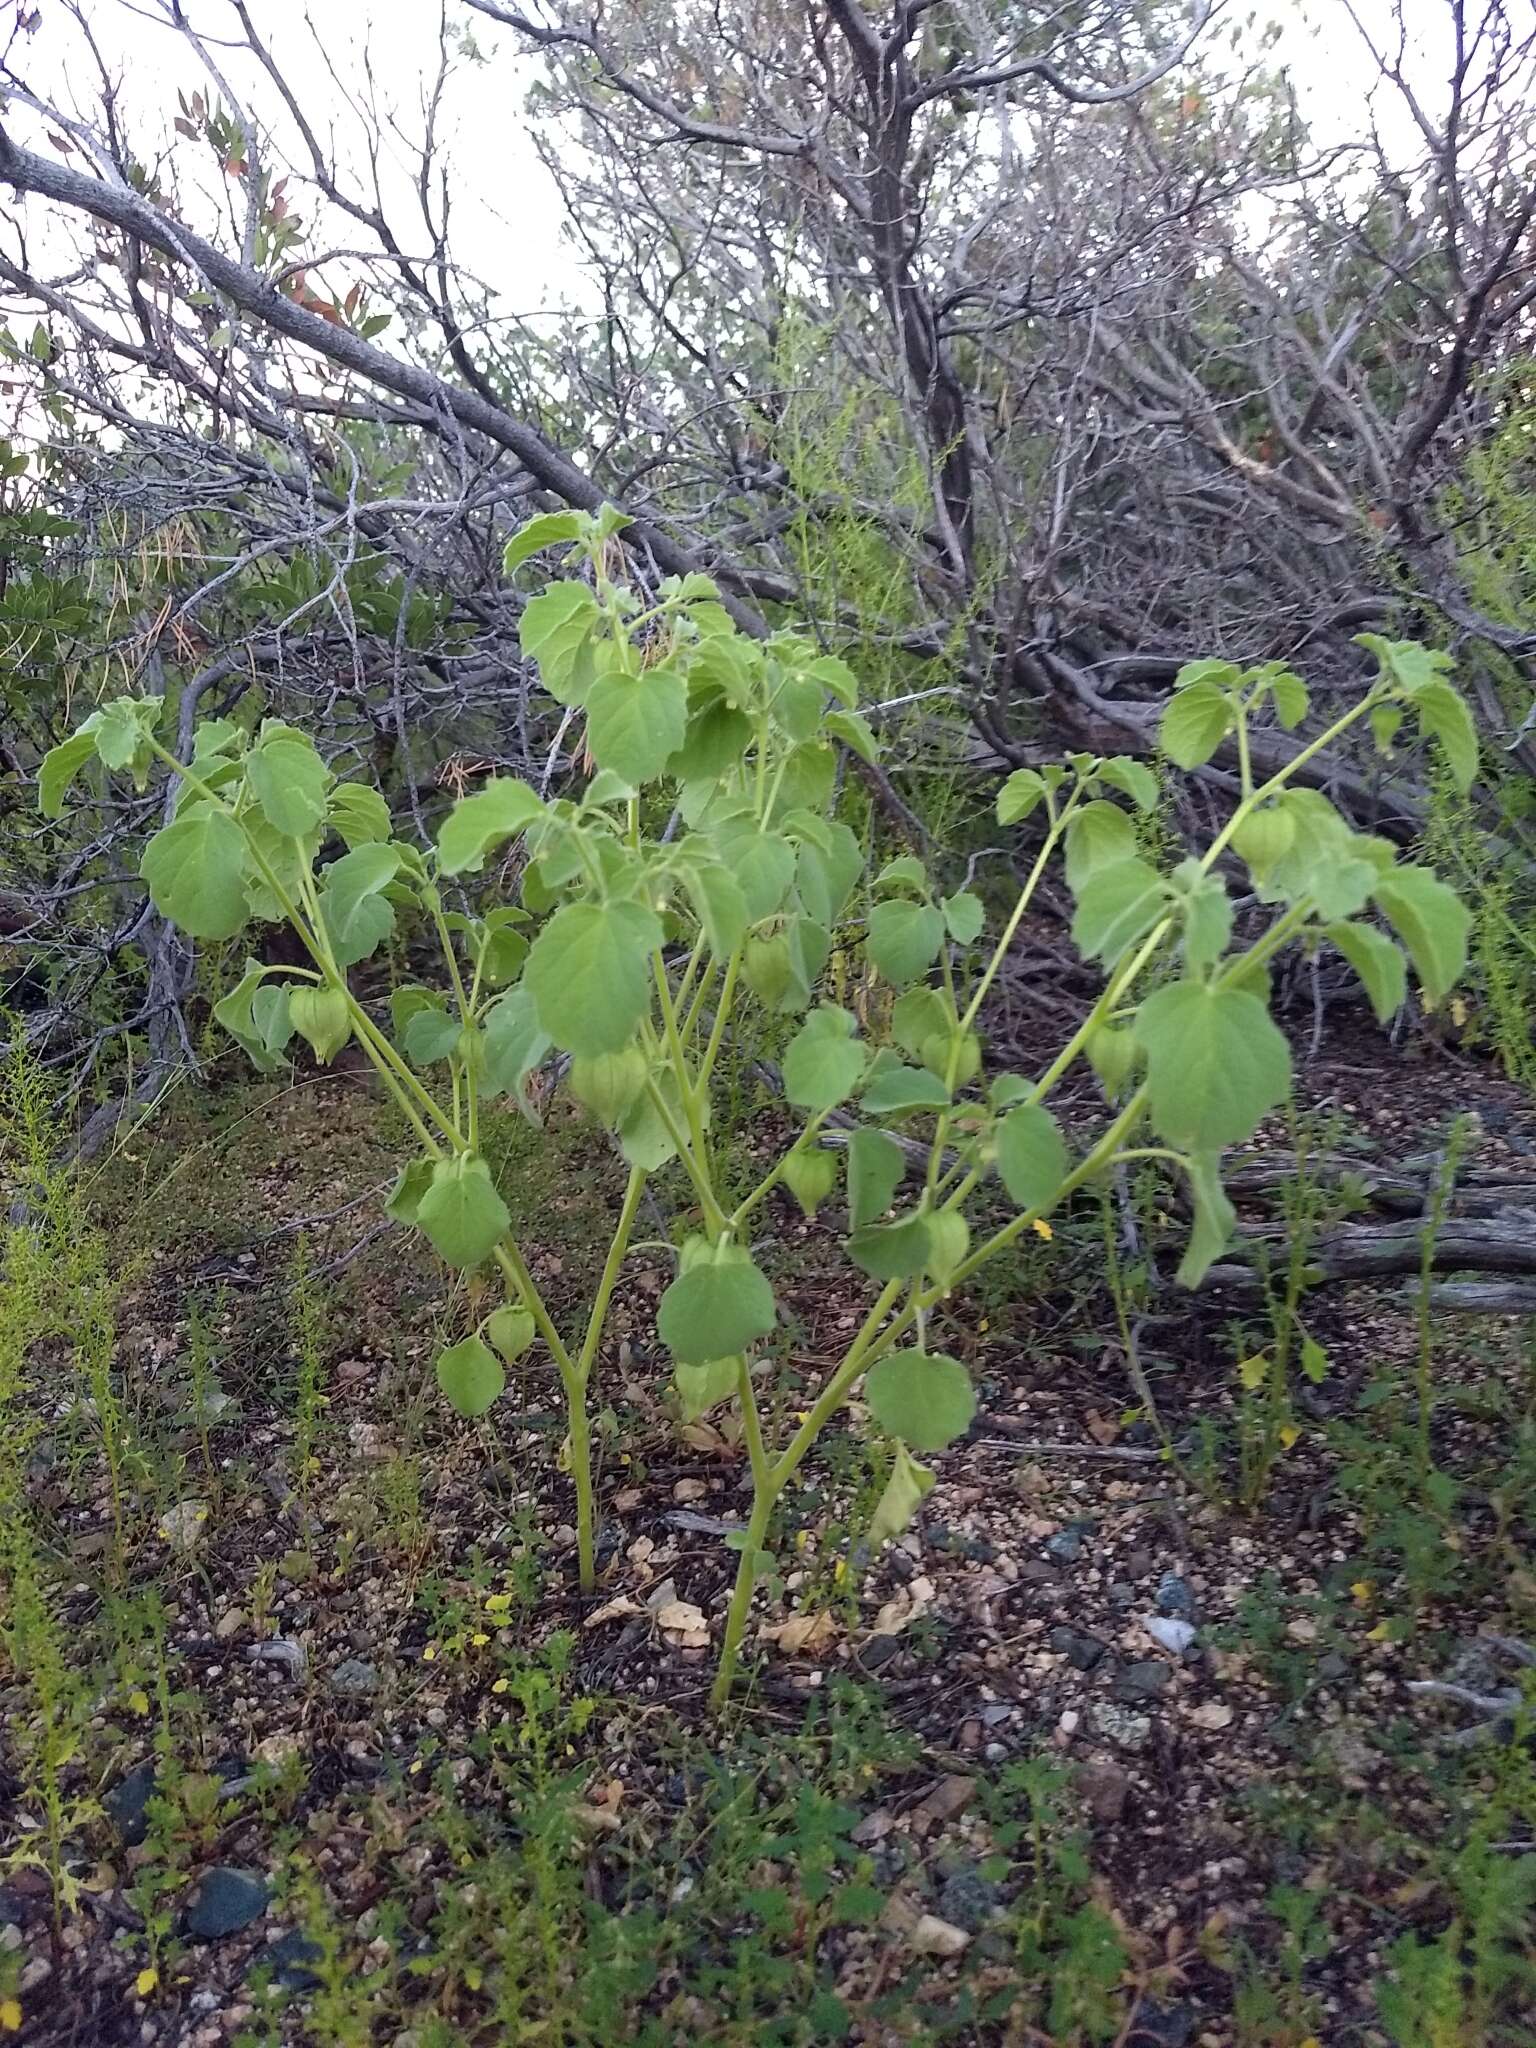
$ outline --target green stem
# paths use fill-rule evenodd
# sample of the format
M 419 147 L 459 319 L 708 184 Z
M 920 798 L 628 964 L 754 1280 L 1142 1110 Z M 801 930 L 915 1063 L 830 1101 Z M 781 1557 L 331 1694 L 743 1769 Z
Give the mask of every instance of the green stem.
M 568 1379 L 564 1380 L 572 1474 L 575 1492 L 579 1587 L 582 1594 L 591 1595 L 596 1587 L 595 1552 L 595 1528 L 596 1522 L 591 1460 L 590 1427 L 585 1385 Z
M 780 1181 L 791 1158 L 813 1148 L 813 1143 L 831 1111 L 824 1110 L 814 1113 L 797 1140 L 750 1192 L 730 1215 L 727 1227 L 736 1234 L 747 1217 Z
M 680 1129 L 662 1090 L 654 1078 L 648 1076 L 646 1084 L 647 1096 L 663 1126 L 704 1212 L 708 1226 L 716 1233 L 725 1226 L 711 1185 L 703 1169 L 693 1155 L 691 1141 L 687 1133 Z M 661 1053 L 653 1042 L 650 1048 L 658 1059 Z
M 743 958 L 743 947 L 738 945 L 731 954 L 726 964 L 720 995 L 710 1036 L 700 1063 L 698 1084 L 701 1089 L 707 1086 L 717 1060 L 733 1001 L 737 981 Z
M 653 970 L 663 1022 L 667 1051 L 676 1078 L 689 1134 L 689 1147 L 683 1161 L 703 1205 L 706 1227 L 712 1236 L 721 1234 L 729 1227 L 710 1181 L 700 1105 L 700 1085 L 690 1081 L 663 954 L 658 949 L 653 956 Z
M 526 1264 L 516 1240 L 509 1236 L 496 1247 L 493 1256 L 505 1275 L 512 1281 L 565 1381 L 574 1382 L 579 1380 L 576 1364 L 554 1325 L 542 1296 Z
M 880 1334 L 880 1326 L 901 1293 L 904 1283 L 900 1279 L 888 1282 L 866 1316 L 849 1349 L 798 1428 L 789 1445 L 770 1469 L 770 1482 L 775 1499 L 803 1461 L 821 1431 L 863 1369 L 865 1359 Z
M 742 1411 L 744 1432 L 755 1495 L 769 1491 L 771 1504 L 771 1478 L 761 1424 L 761 1419 L 751 1378 L 750 1361 L 745 1353 L 737 1358 L 738 1397 Z
M 953 1094 L 961 1043 L 966 1032 L 971 1028 L 984 1000 L 1006 957 L 1023 916 L 1058 844 L 1081 795 L 1076 791 L 1059 816 L 1054 819 L 991 957 L 961 1018 L 951 1056 L 948 1086 Z
M 756 1493 L 744 1538 L 734 1588 L 727 1613 L 720 1657 L 712 1685 L 710 1700 L 712 1710 L 718 1713 L 726 1707 L 734 1681 L 757 1574 L 757 1557 L 765 1546 L 774 1495 L 768 1492 Z
M 416 1109 L 410 1107 L 408 1097 L 430 1116 L 451 1151 L 466 1150 L 464 1140 L 455 1124 L 401 1058 L 391 1043 L 373 1022 L 343 980 L 339 985 L 347 1001 L 349 1018 L 360 1043 L 392 1090 L 431 1154 L 438 1157 L 440 1146 L 428 1133 Z
M 645 1169 L 633 1167 L 630 1171 L 619 1217 L 594 1299 L 583 1346 L 575 1368 L 584 1389 L 592 1373 L 609 1305 L 628 1247 L 647 1176 Z

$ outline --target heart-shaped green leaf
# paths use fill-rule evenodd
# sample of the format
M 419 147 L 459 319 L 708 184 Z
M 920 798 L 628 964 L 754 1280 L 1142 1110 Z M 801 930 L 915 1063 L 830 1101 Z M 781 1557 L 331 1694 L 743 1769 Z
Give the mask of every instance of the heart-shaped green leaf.
M 851 1013 L 837 1006 L 824 1005 L 810 1013 L 785 1052 L 782 1070 L 786 1098 L 795 1107 L 814 1112 L 826 1111 L 846 1100 L 852 1093 L 864 1071 L 868 1055 L 865 1045 L 855 1037 L 856 1021 Z
M 492 1183 L 487 1163 L 477 1155 L 463 1154 L 436 1164 L 431 1184 L 418 1201 L 416 1222 L 441 1256 L 449 1264 L 469 1269 L 484 1260 L 510 1228 L 510 1214 Z
M 876 969 L 888 980 L 900 987 L 916 979 L 933 965 L 944 942 L 945 930 L 942 913 L 931 905 L 902 898 L 883 901 L 871 908 L 868 927 L 867 952 Z
M 97 754 L 92 720 L 87 725 L 46 753 L 38 770 L 38 804 L 41 815 L 49 820 L 62 817 L 64 797 L 81 770 Z
M 942 1080 L 932 1071 L 912 1068 L 899 1064 L 884 1064 L 871 1080 L 862 1097 L 862 1107 L 871 1115 L 901 1115 L 946 1108 L 950 1102 L 950 1095 Z
M 1376 883 L 1373 893 L 1375 903 L 1386 916 L 1409 953 L 1421 985 L 1433 1001 L 1443 1000 L 1465 969 L 1471 915 L 1455 894 L 1426 868 L 1400 864 Z
M 324 869 L 320 899 L 321 912 L 338 966 L 345 968 L 367 959 L 393 930 L 395 909 L 383 893 L 398 873 L 401 857 L 400 849 L 388 843 L 369 842 L 350 851 Z
M 1235 1211 L 1222 1186 L 1218 1156 L 1212 1153 L 1193 1153 L 1187 1163 L 1193 1210 L 1193 1222 L 1186 1250 L 1177 1274 L 1178 1283 L 1187 1288 L 1197 1288 L 1210 1268 L 1226 1248 L 1236 1223 Z
M 392 823 L 388 804 L 380 792 L 368 784 L 345 781 L 331 790 L 326 807 L 326 820 L 350 849 L 366 844 L 385 841 L 391 836 Z
M 1365 989 L 1379 1023 L 1387 1024 L 1401 1007 L 1406 997 L 1406 966 L 1402 951 L 1390 937 L 1370 925 L 1352 922 L 1335 922 L 1325 926 L 1325 935 L 1350 964 Z
M 528 601 L 519 620 L 519 640 L 524 657 L 537 662 L 543 687 L 565 705 L 580 706 L 590 679 L 589 643 L 601 619 L 595 594 L 585 583 L 559 580 Z
M 881 1280 L 913 1278 L 922 1272 L 927 1262 L 929 1246 L 927 1217 L 913 1214 L 889 1223 L 876 1223 L 855 1230 L 846 1242 L 849 1255 L 871 1277 Z
M 876 1362 L 865 1378 L 865 1398 L 880 1427 L 916 1451 L 938 1452 L 965 1432 L 974 1417 L 977 1399 L 966 1366 L 949 1356 L 913 1350 L 896 1352 Z
M 1074 942 L 1085 957 L 1113 966 L 1126 950 L 1149 932 L 1167 907 L 1167 886 L 1154 869 L 1139 858 L 1130 858 L 1091 870 L 1078 893 L 1072 932 Z
M 1215 680 L 1197 680 L 1176 691 L 1164 711 L 1159 730 L 1160 743 L 1169 760 L 1189 771 L 1211 759 L 1233 723 L 1234 711 Z
M 873 1223 L 888 1208 L 903 1177 L 905 1161 L 901 1145 L 886 1132 L 863 1128 L 854 1131 L 849 1141 L 847 1171 L 850 1221 L 856 1230 Z
M 1214 1152 L 1250 1137 L 1264 1116 L 1287 1097 L 1291 1075 L 1290 1049 L 1261 999 L 1246 990 L 1179 980 L 1152 993 L 1140 1006 L 1133 1029 L 1148 1058 L 1147 1082 L 1153 1125 L 1168 1142 L 1192 1151 Z
M 454 805 L 440 831 L 438 841 L 439 867 L 445 875 L 479 871 L 490 850 L 527 829 L 546 814 L 546 807 L 530 785 L 514 778 L 497 776 L 472 795 L 461 799 Z
M 269 727 L 247 758 L 246 784 L 273 829 L 287 837 L 300 837 L 318 827 L 325 818 L 332 774 L 307 736 L 289 727 Z
M 1044 1105 L 1029 1103 L 1011 1109 L 996 1125 L 994 1141 L 998 1173 L 1012 1200 L 1023 1210 L 1043 1212 L 1052 1205 L 1069 1170 L 1068 1152 L 1056 1119 Z
M 577 1056 L 619 1051 L 629 1043 L 650 1006 L 649 954 L 662 942 L 662 926 L 654 913 L 635 903 L 581 901 L 558 910 L 533 944 L 521 984 L 531 994 L 540 1023 L 555 1045 Z
M 599 676 L 587 692 L 587 744 L 599 767 L 610 769 L 638 788 L 661 775 L 671 755 L 682 746 L 687 726 L 687 687 L 682 672 L 667 665 L 633 674 L 615 669 Z
M 480 1069 L 482 1090 L 489 1094 L 508 1094 L 521 1097 L 525 1081 L 550 1050 L 552 1041 L 538 1020 L 533 998 L 527 987 L 520 985 L 494 1003 L 485 1015 Z
M 159 830 L 146 844 L 139 869 L 157 909 L 174 924 L 195 938 L 229 939 L 248 922 L 249 910 L 243 880 L 246 841 L 237 824 L 227 813 L 204 804 Z
M 728 1244 L 711 1250 L 675 1278 L 662 1296 L 657 1317 L 658 1333 L 677 1361 L 697 1365 L 740 1354 L 774 1328 L 776 1311 L 770 1283 L 743 1248 Z
M 481 1339 L 476 1334 L 441 1352 L 436 1360 L 436 1377 L 443 1392 L 457 1412 L 468 1419 L 485 1413 L 505 1389 L 505 1376 L 501 1363 Z
M 538 515 L 526 522 L 507 543 L 503 555 L 503 570 L 509 577 L 526 560 L 536 553 L 547 548 L 579 540 L 586 529 L 589 515 L 568 509 Z

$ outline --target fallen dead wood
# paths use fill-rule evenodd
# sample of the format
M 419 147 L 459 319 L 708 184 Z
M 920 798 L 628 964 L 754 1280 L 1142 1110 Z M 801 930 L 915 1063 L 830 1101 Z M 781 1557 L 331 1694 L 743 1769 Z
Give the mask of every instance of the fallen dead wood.
M 1403 1214 L 1421 1215 L 1444 1169 L 1444 1154 L 1436 1151 L 1396 1161 L 1374 1162 L 1335 1153 L 1308 1160 L 1307 1173 L 1310 1180 L 1332 1187 L 1351 1182 L 1370 1207 Z M 1491 1214 L 1510 1208 L 1536 1208 L 1536 1169 L 1522 1171 L 1463 1168 L 1455 1177 L 1454 1200 L 1457 1211 L 1468 1215 Z M 1254 1156 L 1234 1162 L 1224 1174 L 1224 1184 L 1235 1199 L 1282 1190 L 1296 1175 L 1296 1164 L 1289 1154 Z
M 1531 1278 L 1528 1282 L 1491 1293 L 1478 1283 L 1431 1288 L 1431 1301 L 1440 1306 L 1495 1312 L 1519 1312 L 1536 1303 L 1536 1210 L 1509 1210 L 1494 1218 L 1445 1218 L 1435 1230 L 1428 1255 L 1430 1272 L 1441 1274 L 1503 1274 Z M 1367 1282 L 1420 1274 L 1424 1267 L 1426 1224 L 1417 1218 L 1390 1223 L 1346 1225 L 1322 1235 L 1308 1253 L 1307 1268 L 1312 1284 Z M 1225 1262 L 1212 1266 L 1201 1291 L 1223 1291 L 1248 1300 L 1262 1297 L 1261 1275 L 1252 1267 Z M 1283 1246 L 1283 1228 L 1271 1226 L 1245 1232 L 1238 1242 L 1259 1248 Z

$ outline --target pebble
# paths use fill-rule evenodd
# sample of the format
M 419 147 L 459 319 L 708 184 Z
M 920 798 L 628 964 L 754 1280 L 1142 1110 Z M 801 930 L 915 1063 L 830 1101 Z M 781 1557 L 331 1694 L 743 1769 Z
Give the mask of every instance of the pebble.
M 102 1803 L 105 1814 L 124 1847 L 136 1847 L 144 1841 L 148 1829 L 147 1805 L 155 1790 L 156 1765 L 150 1760 L 135 1766 L 105 1796 Z
M 186 1933 L 198 1939 L 213 1939 L 240 1931 L 265 1913 L 270 1895 L 266 1882 L 258 1873 L 233 1866 L 219 1866 L 206 1873 L 186 1916 Z
M 344 1697 L 370 1697 L 379 1690 L 380 1676 L 377 1667 L 369 1661 L 350 1656 L 334 1668 L 330 1678 L 332 1692 Z
M 254 1664 L 268 1663 L 282 1667 L 295 1682 L 301 1681 L 308 1671 L 308 1657 L 303 1645 L 296 1637 L 276 1637 L 250 1645 L 246 1652 L 247 1659 Z
M 251 1968 L 265 1966 L 273 1971 L 275 1982 L 292 1991 L 303 1992 L 317 1988 L 322 1981 L 308 1965 L 321 1960 L 323 1956 L 322 1948 L 297 1928 L 285 1933 L 269 1947 L 253 1956 Z
M 1024 1582 L 1049 1587 L 1057 1587 L 1063 1584 L 1063 1574 L 1051 1564 L 1042 1559 L 1027 1559 L 1020 1566 L 1020 1577 Z
M 183 1555 L 189 1554 L 201 1539 L 208 1517 L 208 1507 L 198 1499 L 188 1499 L 171 1506 L 159 1522 L 159 1534 L 174 1550 Z
M 1128 2037 L 1128 2048 L 1187 2048 L 1194 2035 L 1197 2019 L 1194 2009 L 1186 2004 L 1164 2006 L 1153 2000 L 1147 2000 L 1138 2008 L 1135 2025 Z
M 1093 1707 L 1093 1723 L 1098 1732 L 1122 1747 L 1134 1752 L 1143 1749 L 1150 1737 L 1153 1724 L 1148 1716 L 1133 1714 L 1111 1701 L 1096 1701 Z
M 223 1643 L 230 1640 L 248 1626 L 248 1619 L 244 1611 L 234 1606 L 221 1615 L 215 1624 L 214 1633 L 216 1638 Z
M 1361 1779 L 1371 1771 L 1377 1762 L 1377 1754 L 1362 1737 L 1346 1727 L 1331 1727 L 1323 1732 L 1317 1745 L 1336 1769 L 1347 1778 Z
M 1448 1680 L 1484 1695 L 1499 1691 L 1505 1682 L 1487 1645 L 1475 1638 L 1461 1643 L 1449 1665 L 1445 1675 Z
M 931 1914 L 922 1914 L 908 1932 L 908 1945 L 914 1953 L 949 1958 L 960 1955 L 970 1943 L 971 1934 L 962 1928 Z
M 1118 1764 L 1108 1760 L 1097 1760 L 1083 1764 L 1077 1773 L 1076 1784 L 1094 1817 L 1107 1825 L 1117 1822 L 1122 1816 L 1130 1788 L 1130 1778 Z
M 1156 1590 L 1155 1602 L 1158 1613 L 1163 1616 L 1193 1622 L 1199 1617 L 1193 1593 L 1186 1580 L 1180 1574 L 1169 1571 L 1160 1576 Z
M 939 1911 L 945 1920 L 972 1934 L 977 1932 L 994 1917 L 1000 1902 L 999 1888 L 972 1865 L 963 1865 L 952 1872 L 944 1881 L 937 1900 Z
M 1058 1626 L 1051 1629 L 1047 1638 L 1048 1647 L 1054 1653 L 1065 1657 L 1075 1669 L 1085 1672 L 1091 1671 L 1101 1662 L 1105 1654 L 1105 1645 L 1093 1637 L 1067 1626 Z
M 1119 1702 L 1136 1703 L 1160 1699 L 1172 1676 L 1172 1668 L 1160 1661 L 1146 1660 L 1126 1664 L 1116 1673 L 1112 1688 L 1113 1698 Z
M 1197 1630 L 1191 1621 L 1158 1615 L 1146 1618 L 1143 1623 L 1145 1630 L 1159 1645 L 1177 1656 L 1182 1656 L 1196 1642 Z
M 1050 1537 L 1044 1546 L 1047 1559 L 1058 1565 L 1076 1563 L 1081 1557 L 1085 1547 L 1085 1540 L 1088 1530 L 1084 1524 L 1073 1522 Z

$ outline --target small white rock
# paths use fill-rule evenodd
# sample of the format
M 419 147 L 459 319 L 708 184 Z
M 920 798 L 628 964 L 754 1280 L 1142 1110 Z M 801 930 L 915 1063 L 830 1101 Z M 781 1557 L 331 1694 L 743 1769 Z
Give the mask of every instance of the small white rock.
M 972 1937 L 968 1932 L 934 1915 L 923 1913 L 911 1928 L 908 1938 L 909 1946 L 915 1953 L 948 1958 L 960 1955 L 969 1945 Z
M 1196 1627 L 1186 1620 L 1155 1615 L 1145 1618 L 1142 1624 L 1147 1634 L 1161 1646 L 1176 1656 L 1181 1656 L 1195 1640 L 1197 1632 Z

